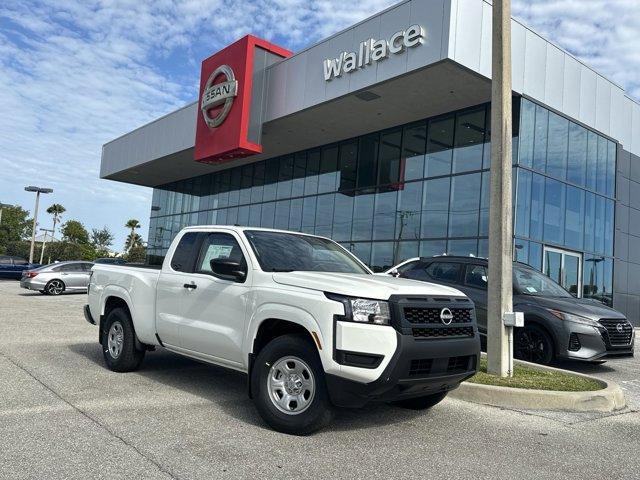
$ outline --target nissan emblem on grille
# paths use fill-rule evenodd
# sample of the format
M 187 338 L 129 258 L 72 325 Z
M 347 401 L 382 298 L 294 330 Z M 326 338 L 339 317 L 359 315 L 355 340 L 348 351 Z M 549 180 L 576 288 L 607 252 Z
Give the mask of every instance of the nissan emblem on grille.
M 209 76 L 202 95 L 201 109 L 205 122 L 211 129 L 220 126 L 227 116 L 233 104 L 234 99 L 237 95 L 237 83 L 232 69 L 226 65 L 221 65 Z M 221 110 L 212 118 L 209 113 L 210 109 L 223 105 Z M 222 75 L 226 81 L 214 84 L 215 80 Z
M 453 314 L 450 309 L 445 307 L 440 312 L 440 318 L 443 324 L 446 325 L 450 325 L 452 322 L 454 317 Z
M 616 330 L 620 333 L 622 333 L 624 332 L 624 328 L 622 323 L 618 323 L 616 326 Z

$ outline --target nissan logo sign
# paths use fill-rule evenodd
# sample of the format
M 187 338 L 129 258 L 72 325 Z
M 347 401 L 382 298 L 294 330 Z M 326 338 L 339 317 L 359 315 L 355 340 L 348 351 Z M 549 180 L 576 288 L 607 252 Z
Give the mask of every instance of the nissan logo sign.
M 624 329 L 624 328 L 622 323 L 618 323 L 616 326 L 616 329 L 618 333 L 623 333 Z
M 450 309 L 445 307 L 440 312 L 440 318 L 443 324 L 446 325 L 450 325 L 452 322 L 454 317 L 453 314 Z
M 209 77 L 204 87 L 201 104 L 201 110 L 205 121 L 209 128 L 214 128 L 220 126 L 227 116 L 233 104 L 234 99 L 237 95 L 237 83 L 232 69 L 226 65 L 222 65 L 217 68 Z M 219 106 L 222 105 L 222 109 L 213 117 L 210 116 L 210 110 Z M 224 77 L 224 81 L 219 83 L 214 83 L 219 76 Z

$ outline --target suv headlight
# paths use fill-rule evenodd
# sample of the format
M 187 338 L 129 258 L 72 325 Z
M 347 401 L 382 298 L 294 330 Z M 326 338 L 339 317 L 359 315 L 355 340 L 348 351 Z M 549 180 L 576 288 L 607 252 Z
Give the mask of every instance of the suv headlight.
M 390 309 L 388 301 L 349 297 L 328 293 L 324 294 L 331 300 L 337 301 L 343 304 L 345 309 L 345 315 L 341 320 L 381 325 L 390 325 Z
M 551 309 L 546 309 L 553 315 L 562 320 L 576 323 L 589 326 L 596 327 L 602 326 L 596 321 L 592 319 L 585 317 L 557 310 Z

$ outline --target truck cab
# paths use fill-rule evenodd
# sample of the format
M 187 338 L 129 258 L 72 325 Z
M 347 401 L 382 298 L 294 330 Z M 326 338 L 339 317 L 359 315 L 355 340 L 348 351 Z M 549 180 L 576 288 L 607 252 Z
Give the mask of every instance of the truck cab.
M 409 408 L 429 408 L 443 399 L 447 393 L 477 371 L 480 347 L 473 302 L 455 288 L 405 279 L 372 275 L 371 270 L 343 247 L 327 238 L 278 230 L 224 226 L 187 227 L 176 236 L 160 269 L 104 264 L 94 266 L 89 287 L 89 303 L 84 312 L 88 321 L 99 326 L 99 340 L 107 367 L 120 372 L 138 369 L 146 351 L 159 347 L 199 360 L 247 373 L 249 393 L 263 419 L 278 431 L 304 435 L 326 424 L 334 407 L 360 407 L 371 401 L 390 401 Z

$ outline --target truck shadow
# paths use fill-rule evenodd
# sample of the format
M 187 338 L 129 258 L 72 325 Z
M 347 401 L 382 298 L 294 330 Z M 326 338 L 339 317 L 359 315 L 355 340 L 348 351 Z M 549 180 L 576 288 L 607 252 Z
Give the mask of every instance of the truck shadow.
M 245 423 L 261 428 L 268 429 L 257 413 L 251 400 L 247 395 L 247 378 L 245 374 L 213 365 L 202 363 L 173 353 L 163 349 L 152 352 L 148 352 L 139 370 L 132 374 L 142 376 L 153 381 L 200 397 L 217 405 L 229 415 Z M 372 404 L 360 409 L 336 409 L 335 421 L 325 430 L 330 431 L 350 431 L 378 427 L 382 425 L 402 423 L 430 413 L 403 409 L 385 404 Z M 95 342 L 68 345 L 69 350 L 89 360 L 106 373 L 111 373 L 105 368 L 100 346 Z

